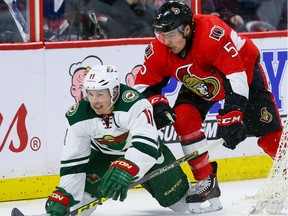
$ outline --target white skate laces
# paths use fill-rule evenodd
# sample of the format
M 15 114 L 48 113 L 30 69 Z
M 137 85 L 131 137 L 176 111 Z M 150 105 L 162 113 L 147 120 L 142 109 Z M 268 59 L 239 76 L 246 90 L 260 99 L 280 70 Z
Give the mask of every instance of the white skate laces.
M 201 195 L 202 194 L 210 188 L 211 188 L 215 187 L 215 181 L 212 182 L 210 178 L 209 176 L 207 179 L 203 180 L 198 182 L 192 190 L 195 192 L 193 194 Z M 212 187 L 211 186 L 212 184 Z
M 219 199 L 221 192 L 219 188 L 217 179 L 216 175 L 217 171 L 217 163 L 215 162 L 211 162 L 211 163 L 213 170 L 210 176 L 206 179 L 200 181 L 192 188 L 191 192 L 186 198 L 186 202 L 188 203 L 189 207 L 188 209 L 190 213 L 205 213 L 222 209 L 222 205 Z

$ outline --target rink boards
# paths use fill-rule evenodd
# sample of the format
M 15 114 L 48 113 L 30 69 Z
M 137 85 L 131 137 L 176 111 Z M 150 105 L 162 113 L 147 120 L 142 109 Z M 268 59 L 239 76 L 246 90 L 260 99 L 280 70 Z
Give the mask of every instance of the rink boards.
M 143 63 L 143 57 L 144 49 L 151 39 L 127 39 L 119 40 L 47 43 L 14 44 L 9 46 L 0 44 L 0 54 L 2 70 L 2 81 L 0 87 L 2 99 L 0 111 L 0 201 L 14 200 L 47 197 L 59 182 L 60 157 L 66 126 L 64 115 L 68 108 L 79 100 L 81 80 L 77 79 L 78 73 L 93 65 L 101 63 L 116 65 L 121 75 L 121 82 L 133 86 L 133 77 L 137 71 L 138 66 Z M 234 152 L 221 146 L 210 151 L 210 160 L 216 160 L 220 163 L 218 176 L 220 181 L 228 181 L 266 177 L 272 164 L 270 158 L 265 155 L 258 146 L 256 138 L 248 137 Z M 250 35 L 260 50 L 262 55 L 261 61 L 270 79 L 271 88 L 274 94 L 283 121 L 287 120 L 287 94 L 288 90 L 287 83 L 287 56 L 288 50 L 286 33 Z M 176 157 L 180 157 L 182 154 L 178 138 L 172 127 L 168 126 L 159 132 L 160 137 L 172 150 Z M 215 116 L 221 105 L 221 101 L 211 109 L 203 126 L 203 129 L 209 141 L 215 139 L 217 127 Z M 166 88 L 162 92 L 169 100 L 173 104 L 180 86 L 175 80 L 171 80 Z M 182 167 L 192 182 L 194 180 L 188 167 L 185 163 Z

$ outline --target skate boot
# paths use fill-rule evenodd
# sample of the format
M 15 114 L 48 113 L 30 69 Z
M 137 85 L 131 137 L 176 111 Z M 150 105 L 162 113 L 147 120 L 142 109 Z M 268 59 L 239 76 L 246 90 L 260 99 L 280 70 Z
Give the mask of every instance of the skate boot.
M 221 192 L 219 188 L 216 173 L 217 175 L 217 162 L 211 162 L 211 165 L 213 169 L 212 172 L 208 178 L 200 181 L 193 187 L 192 193 L 188 194 L 186 198 L 186 201 L 189 205 L 189 212 L 192 213 L 205 213 L 222 209 L 222 205 L 219 199 Z

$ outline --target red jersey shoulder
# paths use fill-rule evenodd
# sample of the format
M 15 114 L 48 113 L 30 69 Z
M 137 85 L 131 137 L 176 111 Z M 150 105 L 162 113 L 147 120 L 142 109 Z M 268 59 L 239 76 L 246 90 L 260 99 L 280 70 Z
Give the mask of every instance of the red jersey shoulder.
M 162 69 L 167 65 L 169 51 L 168 47 L 163 44 L 155 38 L 146 48 L 145 51 L 145 65 L 150 69 L 155 70 L 159 70 L 159 68 L 163 68 Z
M 161 82 L 164 76 L 169 76 L 169 71 L 167 67 L 168 55 L 168 51 L 167 47 L 155 38 L 152 41 L 145 49 L 144 58 L 145 59 L 144 63 L 141 68 L 140 73 L 137 74 L 135 82 L 135 85 L 141 84 L 148 85 L 153 85 L 158 83 Z
M 232 29 L 219 19 L 217 16 L 213 15 L 196 15 L 194 16 L 195 28 L 193 44 L 193 48 L 196 53 L 202 53 L 202 58 L 203 56 L 206 60 L 210 60 L 217 56 L 222 49 L 224 44 L 230 36 L 229 36 L 231 32 Z
M 158 39 L 157 40 L 156 38 L 152 40 L 150 44 L 146 47 L 145 52 L 145 58 L 146 60 L 152 58 L 157 58 L 159 56 L 164 54 L 169 51 L 165 45 L 161 43 Z
M 215 42 L 220 41 L 222 37 L 223 37 L 227 34 L 229 35 L 232 29 L 225 23 L 218 18 L 217 16 L 213 15 L 194 15 L 195 29 L 194 37 L 199 37 L 203 43 L 203 44 L 207 44 L 207 40 L 208 41 L 212 43 Z

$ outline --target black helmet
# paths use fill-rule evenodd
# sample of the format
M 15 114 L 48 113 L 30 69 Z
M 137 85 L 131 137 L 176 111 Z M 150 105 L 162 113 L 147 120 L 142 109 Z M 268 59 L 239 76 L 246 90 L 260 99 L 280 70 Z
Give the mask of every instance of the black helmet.
M 169 1 L 165 3 L 159 8 L 159 9 L 155 20 L 153 25 L 154 29 L 160 32 L 168 32 L 173 30 L 177 28 L 182 25 L 192 25 L 192 18 L 193 14 L 189 6 L 182 2 L 178 1 Z

